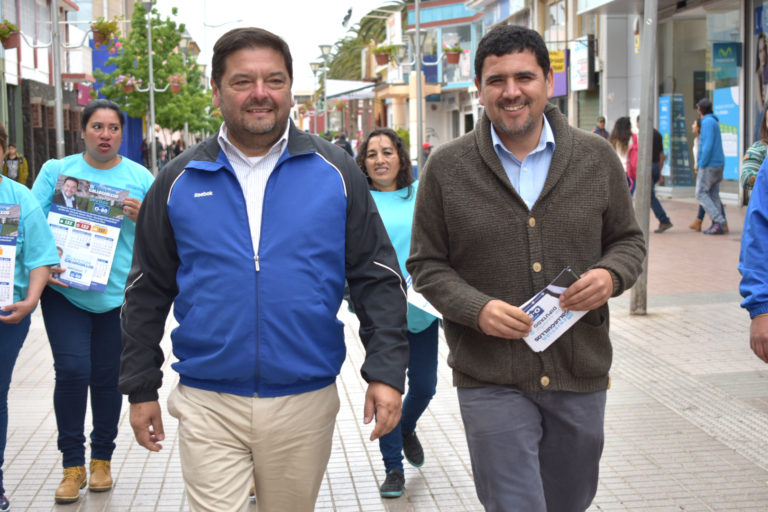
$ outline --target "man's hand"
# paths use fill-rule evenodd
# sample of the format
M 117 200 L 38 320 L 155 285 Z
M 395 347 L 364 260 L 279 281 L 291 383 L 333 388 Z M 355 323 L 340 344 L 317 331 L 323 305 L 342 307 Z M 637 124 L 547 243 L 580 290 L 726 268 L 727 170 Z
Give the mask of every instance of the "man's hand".
M 392 431 L 397 425 L 400 420 L 402 399 L 400 391 L 384 383 L 375 381 L 369 383 L 366 393 L 364 411 L 364 424 L 368 424 L 376 417 L 376 425 L 370 436 L 371 442 Z
M 151 451 L 159 452 L 162 448 L 161 443 L 164 439 L 164 431 L 161 416 L 161 409 L 158 401 L 135 403 L 130 405 L 130 423 L 133 429 L 135 438 L 140 445 Z
M 768 364 L 768 315 L 761 315 L 753 318 L 750 325 L 750 345 L 754 353 L 762 360 Z
M 478 315 L 478 325 L 481 331 L 486 335 L 509 339 L 519 339 L 530 334 L 532 323 L 532 318 L 518 307 L 509 304 L 501 300 L 493 299 L 486 304 L 480 311 Z
M 136 222 L 142 202 L 135 198 L 129 197 L 124 200 L 124 207 L 123 211 L 125 215 L 135 222 Z
M 606 303 L 610 297 L 613 291 L 613 282 L 610 274 L 606 269 L 600 268 L 596 268 L 586 272 L 561 295 L 560 300 L 560 307 L 566 311 L 588 311 L 596 309 Z

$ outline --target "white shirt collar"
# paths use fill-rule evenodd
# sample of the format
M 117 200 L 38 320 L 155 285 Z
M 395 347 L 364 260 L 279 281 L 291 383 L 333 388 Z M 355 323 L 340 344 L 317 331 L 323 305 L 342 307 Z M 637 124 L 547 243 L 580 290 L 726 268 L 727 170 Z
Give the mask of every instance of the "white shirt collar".
M 275 152 L 282 154 L 287 144 L 291 123 L 290 118 L 286 124 L 286 128 L 282 136 L 275 143 L 265 155 L 254 157 L 248 157 L 238 148 L 231 142 L 228 136 L 228 130 L 225 123 L 221 124 L 217 139 L 220 146 L 228 158 L 237 157 L 251 166 L 266 156 Z

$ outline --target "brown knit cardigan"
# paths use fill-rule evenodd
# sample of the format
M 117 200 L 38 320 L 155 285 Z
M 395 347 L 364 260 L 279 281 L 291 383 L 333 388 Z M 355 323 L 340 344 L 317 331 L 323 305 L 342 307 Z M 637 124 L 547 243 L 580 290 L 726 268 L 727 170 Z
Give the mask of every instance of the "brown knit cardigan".
M 454 371 L 454 386 L 473 387 L 490 383 L 517 387 L 523 391 L 558 390 L 585 392 L 607 389 L 612 355 L 607 304 L 586 314 L 581 320 L 544 352 L 534 353 L 523 340 L 511 340 L 483 335 L 477 326 L 478 311 L 493 298 L 519 306 L 543 288 L 567 265 L 580 273 L 595 267 L 608 269 L 614 282 L 613 297 L 630 288 L 640 273 L 645 253 L 644 237 L 636 221 L 624 171 L 613 149 L 602 137 L 571 127 L 556 107 L 549 105 L 544 111 L 555 135 L 556 147 L 542 193 L 530 212 L 513 188 L 492 145 L 489 118 L 484 115 L 477 124 L 475 130 L 435 150 L 422 173 L 416 203 L 410 255 L 406 266 L 417 288 L 444 316 L 445 335 L 450 349 L 448 362 Z

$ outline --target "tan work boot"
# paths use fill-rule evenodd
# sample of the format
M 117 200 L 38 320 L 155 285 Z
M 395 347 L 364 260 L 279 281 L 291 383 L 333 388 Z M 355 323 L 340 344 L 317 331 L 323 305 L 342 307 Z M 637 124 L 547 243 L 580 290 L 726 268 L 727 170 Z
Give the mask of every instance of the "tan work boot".
M 88 484 L 90 491 L 99 492 L 107 491 L 111 489 L 113 482 L 110 469 L 111 462 L 106 460 L 92 459 L 90 463 L 90 476 Z
M 86 484 L 86 477 L 85 466 L 73 466 L 64 468 L 64 476 L 55 493 L 55 502 L 60 504 L 75 503 L 79 498 L 79 493 L 80 489 L 84 488 Z
M 700 232 L 702 228 L 702 220 L 698 219 L 696 219 L 690 224 L 689 228 L 693 230 L 698 231 Z

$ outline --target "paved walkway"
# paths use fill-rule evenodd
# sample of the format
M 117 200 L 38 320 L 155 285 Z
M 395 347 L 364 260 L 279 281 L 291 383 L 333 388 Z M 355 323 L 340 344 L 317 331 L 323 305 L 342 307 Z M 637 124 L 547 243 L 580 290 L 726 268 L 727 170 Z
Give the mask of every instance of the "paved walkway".
M 687 229 L 697 210 L 693 202 L 664 201 L 675 228 L 650 240 L 648 316 L 629 316 L 628 294 L 612 300 L 612 336 L 615 351 L 606 422 L 607 436 L 598 494 L 590 511 L 768 511 L 768 368 L 748 350 L 748 315 L 739 308 L 737 260 L 744 210 L 730 204 L 727 209 L 731 230 L 728 236 L 708 237 Z M 11 391 L 9 438 L 6 454 L 6 486 L 15 511 L 180 511 L 187 510 L 175 436 L 175 421 L 165 413 L 167 439 L 163 452 L 151 454 L 134 443 L 126 413 L 123 417 L 112 467 L 117 482 L 111 493 L 84 493 L 76 505 L 54 506 L 53 495 L 61 476 L 52 403 L 52 361 L 39 312 L 17 362 Z M 441 342 L 438 392 L 417 429 L 425 448 L 427 463 L 420 469 L 406 467 L 406 493 L 402 498 L 382 501 L 377 492 L 384 475 L 378 444 L 367 441 L 371 428 L 362 424 L 362 404 L 365 386 L 358 374 L 363 355 L 356 332 L 357 320 L 343 309 L 340 315 L 346 323 L 349 354 L 338 383 L 342 401 L 328 470 L 317 504 L 317 511 L 482 511 L 475 495 L 468 454 L 450 370 L 445 362 L 448 349 Z M 176 383 L 175 373 L 166 366 L 162 400 Z

